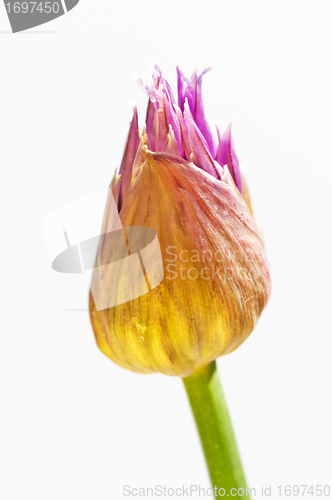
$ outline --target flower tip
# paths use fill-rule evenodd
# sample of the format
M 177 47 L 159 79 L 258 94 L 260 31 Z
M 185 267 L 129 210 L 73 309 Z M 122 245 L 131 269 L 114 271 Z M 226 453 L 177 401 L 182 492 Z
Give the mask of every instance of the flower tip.
M 200 75 L 198 80 L 199 80 L 200 83 L 201 81 L 203 76 L 209 72 L 214 69 L 214 66 L 209 66 L 208 68 L 204 69 Z
M 176 69 L 178 77 L 183 77 L 183 74 L 179 66 L 180 65 L 176 65 Z
M 128 101 L 129 104 L 133 110 L 134 111 L 136 110 L 137 113 L 137 105 L 135 101 Z
M 149 87 L 145 85 L 141 78 L 137 77 L 134 77 L 140 88 L 150 97 L 150 92 Z
M 132 112 L 130 119 L 129 118 L 130 126 L 132 123 L 132 125 L 136 127 L 134 128 L 138 130 L 138 114 L 137 105 L 135 101 L 128 101 L 129 106 L 130 105 Z M 135 121 L 134 122 L 134 123 L 131 122 Z
M 184 104 L 184 113 L 190 113 L 191 116 L 190 106 L 189 108 L 189 106 L 188 97 L 185 97 Z
M 146 158 L 152 158 L 154 154 L 154 152 L 150 150 L 146 144 L 142 144 L 141 149 L 142 155 Z

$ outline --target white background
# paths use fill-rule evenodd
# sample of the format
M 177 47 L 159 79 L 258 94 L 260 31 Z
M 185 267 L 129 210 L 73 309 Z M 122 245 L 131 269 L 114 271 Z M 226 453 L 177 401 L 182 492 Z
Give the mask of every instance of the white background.
M 158 484 L 174 487 L 193 484 L 210 486 L 204 460 L 181 380 L 160 375 L 141 375 L 122 370 L 97 350 L 87 312 L 66 312 L 61 298 L 68 286 L 51 269 L 45 245 L 44 220 L 57 206 L 107 187 L 121 159 L 131 113 L 130 101 L 137 101 L 142 126 L 147 99 L 132 77 L 139 74 L 147 84 L 150 78 L 150 61 L 156 61 L 174 87 L 176 62 L 189 75 L 196 65 L 201 70 L 213 64 L 215 70 L 204 77 L 203 90 L 207 116 L 224 128 L 233 118 L 237 153 L 246 170 L 257 217 L 263 230 L 273 276 L 273 295 L 253 334 L 237 351 L 217 361 L 249 483 L 261 498 L 261 486 L 272 485 L 275 500 L 279 484 L 331 484 L 331 336 L 331 291 L 332 67 L 331 1 L 269 0 L 139 1 L 81 0 L 77 7 L 64 17 L 25 33 L 12 35 L 4 6 L 0 4 L 0 88 L 1 242 L 0 451 L 0 498 L 4 500 L 121 500 L 123 484 L 148 488 Z

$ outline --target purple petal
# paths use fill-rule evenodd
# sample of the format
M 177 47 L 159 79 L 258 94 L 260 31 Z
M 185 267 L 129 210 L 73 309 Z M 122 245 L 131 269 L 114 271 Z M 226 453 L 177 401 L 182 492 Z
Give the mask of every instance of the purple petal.
M 152 79 L 152 87 L 151 89 L 143 83 L 142 79 L 137 79 L 137 82 L 144 92 L 148 95 L 149 99 L 147 109 L 145 122 L 146 126 L 146 131 L 149 141 L 151 150 L 155 151 L 156 145 L 157 120 L 156 113 L 156 90 L 154 86 L 155 85 L 155 81 L 157 77 L 153 74 Z
M 204 70 L 198 78 L 196 70 L 192 76 L 190 81 L 186 79 L 180 69 L 177 67 L 178 83 L 178 103 L 181 110 L 184 111 L 184 107 L 185 99 L 187 98 L 190 111 L 200 131 L 204 137 L 208 145 L 212 157 L 215 158 L 217 148 L 209 126 L 205 118 L 202 95 L 202 83 L 203 75 L 207 73 L 211 68 Z
M 157 120 L 155 106 L 151 99 L 149 99 L 146 116 L 146 131 L 149 141 L 151 150 L 155 152 L 156 142 L 156 127 L 157 129 L 156 122 Z
M 162 84 L 163 84 L 167 92 L 170 99 L 171 104 L 175 104 L 175 102 L 171 87 L 166 79 L 162 76 L 162 72 L 161 71 L 157 65 L 156 66 L 155 64 L 154 69 L 157 74 L 159 78 L 159 85 Z
M 203 72 L 198 79 L 198 84 L 196 96 L 196 104 L 194 118 L 198 127 L 205 138 L 210 150 L 212 156 L 214 159 L 217 151 L 217 147 L 214 140 L 209 126 L 205 117 L 203 104 L 202 93 L 202 78 L 204 74 L 208 72 L 212 68 L 208 68 Z
M 183 84 L 189 84 L 188 80 L 183 74 L 179 68 L 178 66 L 177 69 L 177 80 L 178 100 L 178 106 L 183 113 L 184 109 L 184 102 L 185 104 L 184 91 L 185 85 Z
M 176 138 L 181 141 L 180 128 L 173 108 L 171 92 L 170 86 L 163 77 L 159 67 L 155 65 L 152 77 L 152 83 L 151 90 L 139 81 L 140 84 L 149 96 L 149 101 L 146 118 L 146 130 L 149 140 L 151 150 L 157 152 L 164 152 L 167 146 L 169 128 L 169 124 L 171 124 Z
M 194 117 L 195 120 L 196 109 L 196 105 L 197 83 L 197 71 L 194 71 L 191 77 L 191 79 L 189 83 L 185 88 L 184 95 L 184 99 L 188 101 L 189 108 L 193 117 Z
M 157 103 L 157 108 L 156 112 L 157 116 L 157 124 L 156 139 L 155 152 L 162 152 L 166 150 L 167 144 L 167 138 L 169 129 L 166 117 L 165 105 L 162 93 L 162 87 L 159 92 Z
M 181 134 L 181 129 L 179 121 L 173 105 L 168 94 L 167 90 L 165 88 L 164 101 L 164 105 L 168 126 L 171 126 L 176 140 L 178 144 L 179 155 L 183 157 L 183 150 Z
M 214 161 L 211 155 L 207 144 L 204 138 L 193 119 L 192 115 L 190 111 L 188 102 L 186 100 L 185 105 L 184 118 L 187 126 L 189 142 L 191 150 L 191 159 L 195 165 L 201 168 L 206 172 L 218 179 L 219 175 L 217 171 L 215 166 Z
M 169 129 L 168 140 L 167 146 L 165 152 L 170 155 L 182 156 L 179 151 L 179 146 L 178 142 L 175 137 L 174 132 L 171 125 L 169 125 Z
M 226 129 L 222 136 L 218 128 L 217 129 L 219 144 L 217 153 L 216 157 L 216 161 L 223 167 L 227 163 L 228 168 L 237 187 L 241 194 L 241 176 L 238 159 L 235 151 L 233 138 L 231 132 L 231 123 Z
M 146 117 L 146 132 L 149 140 L 150 150 L 157 152 L 162 152 L 166 150 L 168 142 L 169 126 L 171 125 L 175 138 L 178 143 L 178 151 L 182 157 L 183 151 L 181 133 L 181 129 L 177 115 L 174 108 L 174 100 L 170 86 L 163 76 L 158 66 L 154 66 L 151 89 L 143 84 L 142 80 L 138 80 L 138 83 L 149 96 L 149 100 Z
M 189 142 L 188 131 L 186 123 L 180 108 L 178 106 L 174 105 L 174 106 L 179 123 L 180 127 L 181 135 L 181 140 L 183 151 L 183 158 L 189 161 L 190 161 L 191 148 Z
M 151 150 L 156 151 L 158 148 L 158 115 L 158 95 L 159 86 L 161 78 L 161 73 L 158 67 L 155 65 L 154 71 L 152 75 L 152 82 L 151 89 L 147 86 L 145 86 L 141 79 L 137 80 L 142 89 L 146 92 L 149 97 L 145 123 L 146 123 L 146 131 L 149 141 Z
M 131 176 L 133 164 L 139 144 L 138 117 L 137 110 L 135 106 L 133 112 L 133 117 L 131 122 L 124 154 L 120 168 L 119 173 L 121 176 L 121 182 L 118 187 L 119 191 L 118 196 L 118 206 L 120 211 L 122 205 L 125 193 Z

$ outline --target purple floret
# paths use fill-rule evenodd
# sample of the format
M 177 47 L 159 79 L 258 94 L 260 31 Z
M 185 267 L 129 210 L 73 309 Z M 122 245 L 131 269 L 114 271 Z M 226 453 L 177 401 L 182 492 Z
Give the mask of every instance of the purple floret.
M 206 69 L 198 78 L 196 70 L 189 81 L 177 67 L 177 72 L 178 107 L 175 103 L 170 86 L 163 76 L 159 68 L 155 66 L 152 78 L 151 88 L 147 87 L 139 80 L 140 85 L 149 97 L 145 125 L 149 149 L 155 152 L 165 152 L 168 146 L 171 134 L 173 132 L 176 143 L 175 148 L 183 159 L 190 161 L 209 174 L 216 178 L 221 178 L 214 162 L 217 162 L 222 167 L 226 165 L 236 185 L 241 193 L 241 177 L 238 160 L 235 152 L 230 124 L 222 135 L 217 127 L 218 145 L 212 134 L 204 113 L 202 94 L 202 78 L 211 68 Z M 139 145 L 137 118 L 137 111 L 135 109 L 126 148 L 120 171 L 122 178 L 120 190 L 120 202 L 129 180 L 134 157 Z

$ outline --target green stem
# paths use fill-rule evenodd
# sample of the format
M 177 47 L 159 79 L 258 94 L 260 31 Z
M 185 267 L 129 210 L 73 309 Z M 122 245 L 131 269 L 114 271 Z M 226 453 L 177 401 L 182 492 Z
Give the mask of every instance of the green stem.
M 215 361 L 207 367 L 197 370 L 191 375 L 183 379 L 200 437 L 213 487 L 217 498 L 222 497 L 223 490 L 219 491 L 220 487 L 225 490 L 224 497 L 228 497 L 235 499 L 245 498 L 250 500 L 249 491 L 246 482 L 229 415 L 220 382 Z M 240 487 L 245 491 L 240 490 L 238 496 L 237 492 Z

